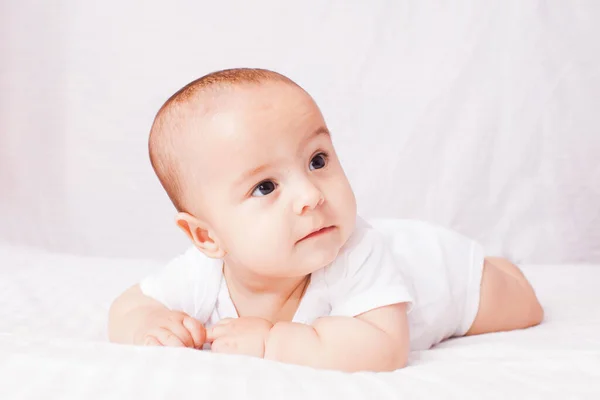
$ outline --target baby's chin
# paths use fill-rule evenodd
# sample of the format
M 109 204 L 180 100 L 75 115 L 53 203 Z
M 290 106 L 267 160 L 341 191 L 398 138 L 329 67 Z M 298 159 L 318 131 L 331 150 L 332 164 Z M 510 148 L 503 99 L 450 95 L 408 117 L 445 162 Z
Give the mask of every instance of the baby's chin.
M 325 267 L 330 264 L 336 259 L 344 243 L 340 240 L 332 240 L 333 243 L 315 243 L 305 246 L 298 246 L 296 254 L 297 259 L 296 263 L 306 276 L 307 275 Z

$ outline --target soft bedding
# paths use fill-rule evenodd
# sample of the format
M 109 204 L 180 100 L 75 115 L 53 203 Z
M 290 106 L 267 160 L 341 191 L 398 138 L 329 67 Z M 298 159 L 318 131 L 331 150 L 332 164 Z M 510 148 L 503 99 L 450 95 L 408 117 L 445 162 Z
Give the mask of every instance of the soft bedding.
M 369 373 L 347 374 L 330 371 L 321 371 L 238 356 L 227 356 L 187 349 L 133 347 L 108 343 L 105 336 L 107 311 L 113 297 L 161 264 L 156 261 L 91 258 L 65 254 L 54 254 L 30 248 L 0 245 L 0 399 L 93 399 L 97 398 L 132 399 L 246 398 L 251 399 L 284 398 L 288 399 L 337 398 L 355 399 L 378 398 L 487 398 L 555 398 L 600 399 L 600 294 L 600 265 L 527 265 L 522 268 L 533 283 L 546 310 L 546 320 L 541 326 L 527 330 L 451 340 L 427 351 L 411 353 L 410 367 L 391 373 Z

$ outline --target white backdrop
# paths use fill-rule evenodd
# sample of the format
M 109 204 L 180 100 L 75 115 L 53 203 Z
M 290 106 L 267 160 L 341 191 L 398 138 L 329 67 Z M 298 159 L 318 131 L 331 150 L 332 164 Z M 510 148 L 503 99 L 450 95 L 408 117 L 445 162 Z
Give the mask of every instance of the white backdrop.
M 599 1 L 462 1 L 458 2 L 390 1 L 149 1 L 106 0 L 102 2 L 6 0 L 0 1 L 0 240 L 40 246 L 53 250 L 89 255 L 168 258 L 188 245 L 172 222 L 174 211 L 150 167 L 146 149 L 147 133 L 155 112 L 168 96 L 192 79 L 216 69 L 243 66 L 265 67 L 285 73 L 312 93 L 324 113 L 357 196 L 363 216 L 418 218 L 444 224 L 479 240 L 494 254 L 508 256 L 519 262 L 600 262 L 600 8 Z

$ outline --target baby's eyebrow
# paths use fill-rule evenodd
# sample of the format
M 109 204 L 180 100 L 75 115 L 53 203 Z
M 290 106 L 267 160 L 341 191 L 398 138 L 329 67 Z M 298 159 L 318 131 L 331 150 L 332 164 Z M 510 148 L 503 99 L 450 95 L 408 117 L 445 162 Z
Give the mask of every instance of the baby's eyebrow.
M 264 164 L 250 170 L 246 172 L 242 175 L 240 177 L 236 182 L 236 186 L 237 186 L 244 182 L 248 179 L 252 177 L 261 173 L 269 168 L 271 166 L 268 164 Z
M 315 130 L 312 134 L 308 135 L 302 142 L 300 148 L 301 149 L 310 141 L 316 137 L 322 135 L 326 135 L 330 136 L 330 133 L 328 129 L 324 126 L 320 126 L 319 128 Z
M 243 174 L 240 177 L 236 182 L 234 186 L 237 186 L 244 182 L 248 179 L 263 172 L 272 166 L 268 164 L 264 164 L 247 171 Z M 305 146 L 309 141 L 320 135 L 330 135 L 329 130 L 325 126 L 321 126 L 303 140 L 301 148 Z
M 328 129 L 324 126 L 321 126 L 314 132 L 311 138 L 318 135 L 323 134 L 330 135 L 330 133 Z

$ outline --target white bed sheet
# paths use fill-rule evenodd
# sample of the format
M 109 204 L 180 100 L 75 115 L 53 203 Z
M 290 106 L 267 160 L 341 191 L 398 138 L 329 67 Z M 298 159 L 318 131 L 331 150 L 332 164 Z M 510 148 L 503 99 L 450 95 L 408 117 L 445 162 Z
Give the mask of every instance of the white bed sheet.
M 430 351 L 411 353 L 410 366 L 400 371 L 376 374 L 370 373 L 349 374 L 316 370 L 243 357 L 218 355 L 186 349 L 132 347 L 107 343 L 105 337 L 106 313 L 112 298 L 158 265 L 151 261 L 90 258 L 49 253 L 29 248 L 0 245 L 0 399 L 93 399 L 97 398 L 126 399 L 248 398 L 253 399 L 286 398 L 370 398 L 545 398 L 600 398 L 600 292 L 597 287 L 600 280 L 600 265 L 532 265 L 524 267 L 546 309 L 546 321 L 540 326 L 530 330 L 457 339 L 443 343 Z

